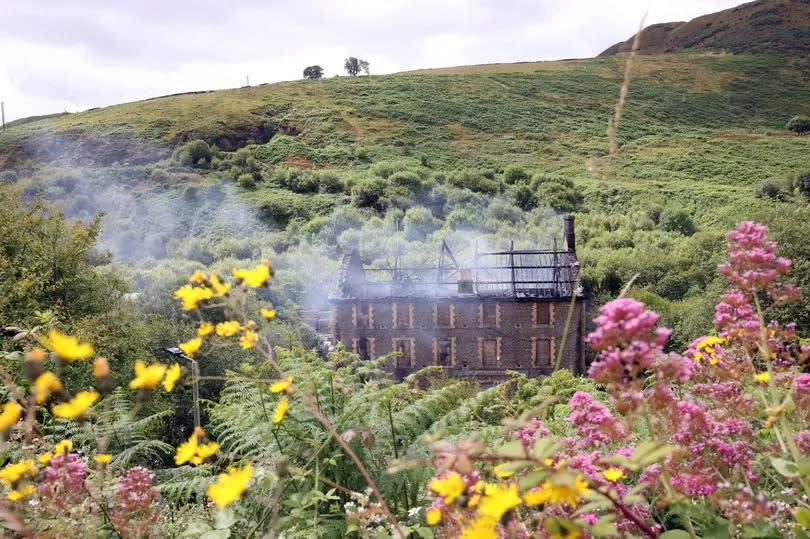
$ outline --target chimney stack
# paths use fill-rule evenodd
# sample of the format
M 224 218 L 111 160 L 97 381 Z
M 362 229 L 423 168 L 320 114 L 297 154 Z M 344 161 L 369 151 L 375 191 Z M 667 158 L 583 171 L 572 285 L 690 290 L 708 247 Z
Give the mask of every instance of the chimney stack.
M 563 217 L 564 225 L 564 233 L 568 252 L 576 254 L 575 232 L 574 227 L 574 218 L 572 214 L 567 214 Z

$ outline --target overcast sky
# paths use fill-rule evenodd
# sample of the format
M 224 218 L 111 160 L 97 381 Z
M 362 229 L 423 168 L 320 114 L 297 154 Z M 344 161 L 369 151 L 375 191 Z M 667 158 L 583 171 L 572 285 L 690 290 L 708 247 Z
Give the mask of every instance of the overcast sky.
M 0 0 L 3 5 L 0 38 L 0 99 L 6 103 L 6 121 L 35 114 L 80 110 L 177 92 L 243 86 L 248 75 L 252 84 L 300 78 L 303 68 L 314 63 L 325 67 L 327 77 L 341 72 L 344 58 L 354 55 L 369 61 L 373 75 L 420 68 L 486 63 L 589 57 L 634 33 L 644 12 L 648 11 L 646 24 L 691 18 L 739 4 L 741 0 L 220 0 Z

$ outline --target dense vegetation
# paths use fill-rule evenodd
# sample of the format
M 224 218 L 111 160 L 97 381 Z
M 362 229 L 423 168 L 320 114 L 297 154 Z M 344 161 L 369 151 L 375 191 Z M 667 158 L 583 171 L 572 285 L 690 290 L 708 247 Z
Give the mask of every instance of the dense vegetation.
M 628 293 L 661 314 L 661 323 L 673 329 L 666 350 L 685 351 L 696 336 L 710 334 L 715 307 L 727 285 L 715 268 L 726 256 L 725 230 L 744 217 L 767 222 L 782 254 L 794 260 L 786 276 L 802 285 L 810 284 L 808 140 L 784 129 L 790 118 L 810 111 L 810 82 L 795 59 L 776 55 L 700 56 L 643 57 L 637 66 L 620 130 L 619 155 L 607 156 L 606 127 L 618 94 L 624 59 L 610 59 L 460 68 L 454 72 L 324 79 L 169 97 L 14 124 L 0 136 L 0 323 L 10 328 L 1 340 L 4 369 L 24 392 L 32 385 L 23 362 L 52 327 L 91 343 L 109 364 L 108 387 L 128 385 L 137 359 L 150 364 L 168 359 L 162 348 L 193 339 L 201 327 L 198 314 L 181 310 L 171 295 L 197 270 L 222 276 L 269 258 L 276 273 L 268 286 L 237 294 L 205 310 L 205 319 L 219 323 L 272 302 L 276 315 L 260 322 L 263 351 L 207 340 L 201 352 L 203 419 L 206 435 L 221 445 L 215 459 L 197 467 L 173 467 L 173 453 L 194 432 L 188 371 L 173 391 L 105 391 L 83 425 L 51 417 L 45 405 L 36 409 L 37 430 L 15 428 L 2 456 L 11 463 L 35 446 L 44 450 L 68 435 L 81 459 L 110 450 L 113 477 L 141 464 L 156 473 L 148 482 L 137 474 L 127 482 L 160 488 L 168 505 L 145 505 L 136 519 L 176 532 L 248 535 L 278 529 L 287 537 L 335 536 L 349 527 L 371 537 L 384 519 L 363 477 L 336 438 L 303 401 L 292 401 L 288 421 L 271 422 L 278 396 L 264 382 L 289 373 L 369 470 L 392 512 L 411 533 L 425 535 L 426 484 L 435 471 L 425 464 L 389 475 L 385 472 L 397 458 L 429 459 L 431 446 L 422 433 L 441 433 L 448 442 L 472 436 L 489 448 L 504 442 L 500 421 L 532 412 L 557 437 L 571 434 L 569 399 L 580 390 L 609 405 L 604 386 L 563 372 L 542 380 L 520 378 L 485 391 L 429 371 L 397 384 L 383 373 L 384 360 L 366 364 L 338 349 L 325 357 L 324 343 L 296 316 L 301 307 L 322 307 L 342 248 L 357 240 L 366 263 L 384 265 L 397 246 L 407 261 L 423 262 L 445 238 L 460 258 L 470 257 L 473 244 L 535 246 L 561 241 L 560 212 L 575 213 L 583 286 L 592 295 L 594 311 L 633 281 Z M 225 465 L 246 460 L 256 468 L 250 496 L 233 511 L 211 511 L 202 504 L 208 486 Z M 765 317 L 797 322 L 801 338 L 810 326 L 810 295 L 796 303 L 763 306 Z M 71 394 L 99 383 L 89 362 L 73 362 L 58 374 Z M 82 510 L 96 515 L 99 533 L 112 533 L 116 516 L 104 517 L 90 499 Z M 652 512 L 656 523 L 669 529 L 685 526 L 682 517 Z M 713 517 L 694 518 L 700 530 L 727 524 Z M 45 508 L 42 519 L 60 518 L 62 508 Z M 104 499 L 116 503 L 109 483 Z M 746 379 L 746 392 L 759 387 Z

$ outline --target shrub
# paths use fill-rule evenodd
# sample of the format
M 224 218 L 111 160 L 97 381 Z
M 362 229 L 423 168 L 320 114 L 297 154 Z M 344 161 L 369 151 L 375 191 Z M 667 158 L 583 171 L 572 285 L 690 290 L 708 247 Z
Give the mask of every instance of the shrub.
M 426 189 L 426 185 L 416 173 L 409 171 L 401 171 L 390 175 L 388 179 L 392 187 L 397 188 L 407 194 L 415 195 L 419 195 Z
M 799 174 L 794 181 L 794 185 L 797 190 L 806 198 L 810 201 L 810 169 Z
M 504 171 L 504 180 L 507 184 L 511 185 L 528 180 L 530 176 L 523 168 L 515 165 L 508 165 Z
M 18 177 L 17 173 L 13 170 L 8 170 L 0 172 L 0 182 L 5 183 L 12 184 L 18 182 Z
M 166 170 L 157 168 L 154 168 L 150 174 L 149 179 L 150 182 L 160 185 L 165 185 L 169 183 L 170 177 Z
M 685 236 L 691 236 L 697 230 L 691 216 L 685 209 L 673 206 L 669 206 L 661 212 L 659 223 L 660 228 L 666 231 L 673 232 L 677 232 Z
M 509 190 L 509 196 L 516 206 L 525 211 L 530 211 L 538 206 L 539 200 L 535 191 L 528 182 L 523 181 L 512 186 Z
M 240 186 L 247 189 L 253 189 L 256 185 L 256 181 L 253 174 L 248 173 L 244 173 L 239 175 L 237 180 Z
M 563 178 L 554 178 L 538 176 L 533 179 L 532 184 L 536 189 L 538 199 L 541 204 L 562 212 L 573 212 L 578 210 L 582 204 L 584 198 L 571 180 Z
M 414 206 L 407 210 L 403 219 L 405 234 L 408 240 L 415 241 L 423 241 L 428 236 L 440 228 L 442 223 L 432 215 L 429 209 L 421 206 Z
M 786 129 L 794 132 L 798 135 L 803 135 L 810 132 L 810 117 L 802 115 L 798 115 L 791 118 L 786 125 Z
M 471 191 L 489 194 L 495 194 L 499 191 L 499 187 L 498 183 L 487 178 L 480 172 L 476 170 L 468 170 L 452 172 L 447 178 L 447 183 L 458 188 L 467 189 Z
M 188 142 L 175 149 L 172 155 L 172 162 L 182 166 L 202 166 L 207 168 L 210 164 L 212 156 L 211 149 L 207 143 L 199 138 Z
M 371 178 L 362 180 L 353 186 L 351 192 L 353 204 L 358 207 L 364 207 L 373 208 L 379 211 L 384 209 L 381 203 L 386 187 L 386 182 L 379 178 Z
M 776 180 L 766 180 L 758 186 L 755 194 L 759 198 L 770 198 L 776 200 L 783 201 L 789 198 L 791 194 L 790 185 Z

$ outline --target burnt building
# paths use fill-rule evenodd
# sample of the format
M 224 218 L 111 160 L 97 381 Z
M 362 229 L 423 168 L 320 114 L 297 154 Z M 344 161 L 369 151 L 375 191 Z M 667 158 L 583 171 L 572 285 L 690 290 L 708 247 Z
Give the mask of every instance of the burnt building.
M 551 373 L 562 346 L 562 366 L 579 373 L 585 370 L 583 345 L 585 301 L 577 287 L 579 264 L 577 260 L 573 216 L 564 216 L 565 247 L 531 250 L 510 249 L 492 252 L 476 252 L 471 263 L 465 266 L 459 265 L 446 243 L 442 244 L 437 263 L 424 267 L 406 267 L 398 263 L 386 268 L 364 268 L 357 249 L 346 250 L 339 272 L 336 290 L 330 298 L 332 305 L 331 327 L 333 339 L 366 359 L 394 352 L 400 352 L 389 365 L 399 379 L 428 365 L 444 366 L 454 376 L 474 378 L 486 384 L 503 380 L 508 369 L 534 376 Z M 577 295 L 567 334 L 562 335 L 574 294 Z

